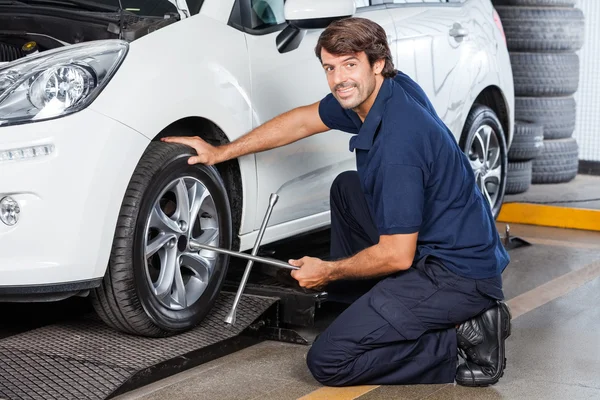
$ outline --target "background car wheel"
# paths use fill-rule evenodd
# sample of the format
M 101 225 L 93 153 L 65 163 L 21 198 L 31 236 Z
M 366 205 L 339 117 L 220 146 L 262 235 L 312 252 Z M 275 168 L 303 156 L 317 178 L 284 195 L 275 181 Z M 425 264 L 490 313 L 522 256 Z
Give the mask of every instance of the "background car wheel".
M 494 218 L 498 218 L 504 197 L 506 184 L 507 166 L 507 148 L 502 125 L 493 110 L 486 106 L 476 104 L 471 110 L 467 118 L 461 137 L 460 146 L 467 156 L 475 175 L 477 185 L 490 205 Z
M 209 251 L 191 252 L 188 246 L 190 238 L 218 247 L 231 248 L 232 236 L 232 224 L 230 206 L 224 183 L 216 168 L 202 165 L 189 166 L 187 159 L 196 153 L 187 146 L 152 141 L 139 163 L 128 186 L 119 216 L 108 268 L 102 284 L 92 295 L 92 302 L 98 314 L 109 326 L 127 333 L 152 337 L 163 337 L 187 330 L 197 325 L 208 313 L 216 300 L 226 274 L 229 258 Z

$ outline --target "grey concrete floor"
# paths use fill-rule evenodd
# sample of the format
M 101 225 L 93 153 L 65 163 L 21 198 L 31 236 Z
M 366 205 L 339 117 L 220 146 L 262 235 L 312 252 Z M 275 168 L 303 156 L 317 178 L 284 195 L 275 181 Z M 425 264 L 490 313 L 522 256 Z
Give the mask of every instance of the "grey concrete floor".
M 572 181 L 566 183 L 556 184 L 532 184 L 529 190 L 523 193 L 505 196 L 505 203 L 516 202 L 543 203 L 555 206 L 565 206 L 577 208 L 595 209 L 596 210 L 600 209 L 600 176 L 578 174 Z
M 307 371 L 305 361 L 307 346 L 267 341 L 118 397 L 119 400 L 198 399 L 274 399 L 359 399 L 363 400 L 406 399 L 600 399 L 600 283 L 600 232 L 588 232 L 512 224 L 510 231 L 531 241 L 534 245 L 510 251 L 512 261 L 504 274 L 505 295 L 513 311 L 512 335 L 507 342 L 507 368 L 504 376 L 496 385 L 486 388 L 467 388 L 455 385 L 378 386 L 340 389 L 322 387 Z M 503 231 L 503 224 L 498 224 L 499 231 Z

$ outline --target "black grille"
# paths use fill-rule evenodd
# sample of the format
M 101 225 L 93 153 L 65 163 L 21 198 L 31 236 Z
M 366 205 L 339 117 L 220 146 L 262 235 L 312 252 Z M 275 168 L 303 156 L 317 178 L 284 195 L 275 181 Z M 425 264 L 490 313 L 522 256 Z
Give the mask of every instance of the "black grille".
M 23 52 L 19 47 L 12 45 L 8 44 L 0 43 L 0 62 L 10 62 L 18 59 L 24 56 Z

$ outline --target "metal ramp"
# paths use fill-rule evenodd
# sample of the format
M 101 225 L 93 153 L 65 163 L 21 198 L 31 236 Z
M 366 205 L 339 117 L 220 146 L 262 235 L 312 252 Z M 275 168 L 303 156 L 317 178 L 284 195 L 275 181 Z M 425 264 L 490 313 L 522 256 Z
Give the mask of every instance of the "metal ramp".
M 239 335 L 279 300 L 278 298 L 243 294 L 239 305 L 236 326 L 230 327 L 224 321 L 234 299 L 234 293 L 222 292 L 213 309 L 200 326 L 190 331 L 173 337 L 156 339 L 132 336 L 115 331 L 105 325 L 92 313 L 74 321 L 46 326 L 0 339 L 0 399 L 21 400 L 40 399 L 103 399 L 110 398 L 256 343 L 261 340 L 255 335 Z

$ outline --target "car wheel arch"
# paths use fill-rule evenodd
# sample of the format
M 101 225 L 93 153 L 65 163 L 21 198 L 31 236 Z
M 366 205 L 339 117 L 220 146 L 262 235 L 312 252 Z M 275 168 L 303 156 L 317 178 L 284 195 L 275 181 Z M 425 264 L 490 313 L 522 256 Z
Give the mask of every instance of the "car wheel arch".
M 498 86 L 491 85 L 486 87 L 479 93 L 470 107 L 469 111 L 473 109 L 476 105 L 482 105 L 487 106 L 493 110 L 498 118 L 502 126 L 507 148 L 509 148 L 512 141 L 512 134 L 513 128 L 511 125 L 510 109 L 508 101 L 503 92 Z M 468 114 L 468 111 L 465 116 L 465 121 Z M 460 140 L 465 139 L 461 137 Z
M 198 136 L 205 140 L 209 143 L 215 145 L 222 145 L 230 142 L 230 138 L 219 125 L 209 119 L 197 116 L 185 117 L 173 122 L 161 130 L 156 136 L 152 138 L 151 142 L 155 142 L 166 136 Z M 241 171 L 241 167 L 240 163 L 236 158 L 213 166 L 217 169 L 224 181 L 231 204 L 232 219 L 234 236 L 232 246 L 233 249 L 239 249 L 240 242 L 239 237 L 243 210 L 242 208 L 244 200 L 244 188 Z

